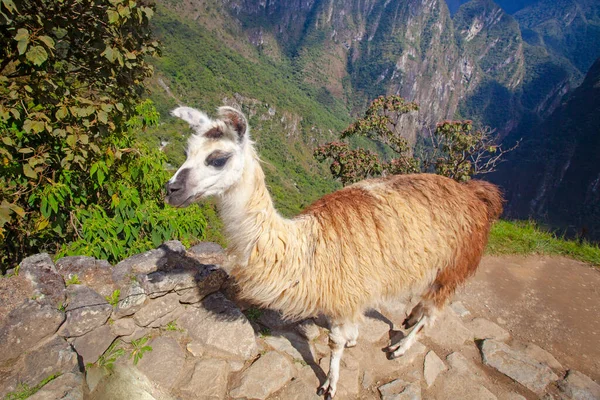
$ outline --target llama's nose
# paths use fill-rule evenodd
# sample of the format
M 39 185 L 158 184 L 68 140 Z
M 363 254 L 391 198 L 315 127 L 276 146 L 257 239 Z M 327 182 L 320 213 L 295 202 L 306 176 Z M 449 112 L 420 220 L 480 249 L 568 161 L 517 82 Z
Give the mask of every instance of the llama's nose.
M 183 189 L 183 184 L 177 181 L 173 182 L 167 182 L 166 187 L 166 191 L 167 195 L 170 195 L 174 193 Z

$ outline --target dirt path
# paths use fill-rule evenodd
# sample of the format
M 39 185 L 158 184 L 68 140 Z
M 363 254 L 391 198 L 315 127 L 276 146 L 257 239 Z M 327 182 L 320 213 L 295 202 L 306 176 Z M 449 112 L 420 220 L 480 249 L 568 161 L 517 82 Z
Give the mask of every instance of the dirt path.
M 580 371 L 600 382 L 600 270 L 580 262 L 560 257 L 522 256 L 504 256 L 502 257 L 485 257 L 476 275 L 456 294 L 455 299 L 460 300 L 473 314 L 496 322 L 508 330 L 515 340 L 535 343 L 550 352 L 564 365 Z

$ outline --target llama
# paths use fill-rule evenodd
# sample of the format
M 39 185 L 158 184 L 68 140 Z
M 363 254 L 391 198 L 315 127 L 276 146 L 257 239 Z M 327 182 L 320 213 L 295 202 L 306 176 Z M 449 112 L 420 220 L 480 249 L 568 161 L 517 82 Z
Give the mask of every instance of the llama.
M 329 319 L 331 356 L 327 379 L 317 390 L 328 399 L 335 397 L 344 347 L 355 346 L 358 336 L 358 325 L 365 311 L 389 299 L 411 296 L 421 296 L 405 322 L 405 326 L 412 329 L 406 337 L 385 349 L 390 359 L 401 356 L 413 345 L 420 330 L 434 322 L 437 314 L 460 284 L 476 270 L 486 244 L 491 222 L 501 214 L 503 201 L 497 186 L 481 181 L 472 181 L 462 184 L 438 175 L 424 174 L 393 176 L 362 181 L 323 197 L 293 219 L 285 219 L 276 212 L 266 186 L 264 173 L 250 137 L 247 120 L 241 112 L 230 107 L 219 107 L 217 120 L 189 107 L 179 107 L 171 113 L 187 122 L 196 133 L 189 138 L 187 159 L 167 184 L 166 203 L 176 207 L 183 207 L 208 196 L 215 196 L 228 241 L 228 261 L 242 296 L 262 306 L 279 310 L 288 318 L 307 318 L 323 314 Z

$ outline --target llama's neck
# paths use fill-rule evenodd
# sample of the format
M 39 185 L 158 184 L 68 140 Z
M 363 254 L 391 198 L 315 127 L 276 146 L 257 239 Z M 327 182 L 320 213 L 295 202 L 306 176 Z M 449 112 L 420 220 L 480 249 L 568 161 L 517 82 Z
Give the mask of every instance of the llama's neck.
M 234 263 L 243 265 L 247 263 L 251 253 L 254 249 L 262 236 L 275 231 L 285 231 L 285 226 L 293 222 L 280 216 L 274 207 L 272 199 L 266 187 L 264 173 L 254 149 L 249 146 L 246 158 L 244 170 L 241 180 L 220 197 L 218 207 L 228 241 L 229 254 L 235 258 Z

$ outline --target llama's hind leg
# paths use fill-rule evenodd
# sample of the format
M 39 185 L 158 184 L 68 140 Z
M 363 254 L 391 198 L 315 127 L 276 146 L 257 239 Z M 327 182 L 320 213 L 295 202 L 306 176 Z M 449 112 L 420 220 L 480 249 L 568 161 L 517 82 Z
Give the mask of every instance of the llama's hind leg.
M 432 326 L 436 319 L 437 315 L 437 308 L 432 304 L 425 303 L 419 303 L 424 305 L 422 307 L 422 312 L 420 312 L 420 317 L 412 329 L 407 336 L 397 343 L 386 348 L 385 351 L 388 352 L 388 358 L 393 359 L 403 355 L 413 346 L 417 339 L 418 335 L 423 328 L 426 327 Z
M 331 352 L 329 370 L 326 381 L 319 388 L 317 392 L 318 395 L 324 395 L 326 400 L 332 399 L 335 395 L 337 390 L 337 385 L 340 373 L 340 363 L 343 353 L 345 347 L 351 347 L 356 344 L 356 342 L 358 335 L 358 326 L 354 323 L 333 323 L 331 329 L 329 336 Z

